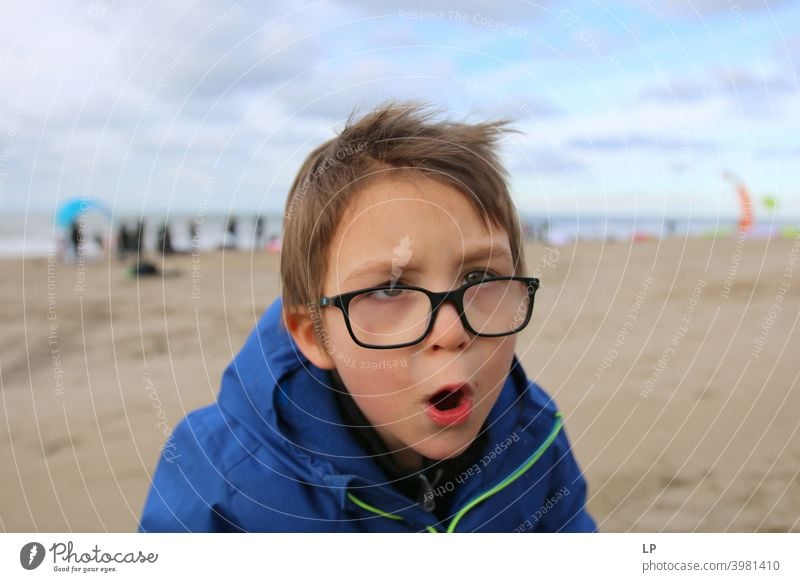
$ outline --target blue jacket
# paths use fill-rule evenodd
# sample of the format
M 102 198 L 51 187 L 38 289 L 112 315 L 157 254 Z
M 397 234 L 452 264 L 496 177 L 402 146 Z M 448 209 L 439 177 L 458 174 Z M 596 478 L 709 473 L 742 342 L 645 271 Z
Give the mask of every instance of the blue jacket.
M 393 486 L 343 423 L 331 389 L 331 374 L 312 365 L 299 350 L 282 324 L 280 299 L 268 309 L 242 349 L 224 373 L 217 403 L 190 413 L 175 429 L 164 448 L 140 522 L 140 531 L 155 532 L 194 531 L 331 532 L 479 531 L 484 532 L 536 531 L 595 531 L 595 524 L 585 509 L 586 483 L 573 456 L 555 404 L 541 388 L 529 381 L 516 358 L 487 424 L 489 435 L 482 458 L 452 481 L 439 485 L 452 493 L 451 518 L 442 522 Z

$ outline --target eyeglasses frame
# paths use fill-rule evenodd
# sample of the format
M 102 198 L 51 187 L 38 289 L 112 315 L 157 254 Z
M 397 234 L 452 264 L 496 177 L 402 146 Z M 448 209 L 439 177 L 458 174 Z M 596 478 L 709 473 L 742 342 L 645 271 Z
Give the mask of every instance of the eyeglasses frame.
M 440 292 L 433 292 L 421 287 L 405 285 L 383 285 L 361 289 L 329 297 L 320 297 L 318 305 L 322 308 L 330 306 L 336 307 L 343 312 L 346 326 L 351 337 L 355 343 L 361 347 L 372 349 L 395 349 L 412 346 L 422 342 L 431 332 L 440 308 L 446 304 L 452 304 L 456 309 L 462 324 L 467 331 L 477 337 L 502 337 L 518 333 L 528 325 L 532 316 L 535 294 L 540 285 L 539 279 L 534 277 L 491 277 L 468 283 L 456 289 Z M 430 317 L 427 329 L 417 340 L 400 344 L 394 344 L 386 346 L 377 346 L 363 343 L 355 335 L 350 322 L 349 306 L 352 299 L 363 293 L 383 290 L 407 290 L 423 292 L 429 298 L 431 306 Z M 489 282 L 509 280 L 525 282 L 528 293 L 529 301 L 525 320 L 518 329 L 503 333 L 495 334 L 478 333 L 468 322 L 463 303 L 465 294 L 471 287 Z

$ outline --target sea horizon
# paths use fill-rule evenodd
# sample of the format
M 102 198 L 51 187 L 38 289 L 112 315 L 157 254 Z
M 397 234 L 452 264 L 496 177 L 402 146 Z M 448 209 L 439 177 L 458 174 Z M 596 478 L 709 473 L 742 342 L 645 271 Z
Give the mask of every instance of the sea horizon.
M 735 235 L 738 231 L 739 218 L 733 214 L 694 216 L 676 213 L 672 215 L 645 214 L 557 213 L 542 215 L 527 212 L 519 214 L 527 238 L 555 245 L 563 245 L 578 240 L 611 241 L 639 240 L 684 237 L 706 237 Z M 173 245 L 177 251 L 199 250 L 205 252 L 220 248 L 226 244 L 226 232 L 229 219 L 235 217 L 237 225 L 234 249 L 251 250 L 256 241 L 255 222 L 259 215 L 263 221 L 261 244 L 282 235 L 283 213 L 243 211 L 230 213 L 210 210 L 205 212 L 117 212 L 111 217 L 94 217 L 89 226 L 92 236 L 106 242 L 115 239 L 122 224 L 131 229 L 142 219 L 145 225 L 144 248 L 149 251 L 156 250 L 156 233 L 166 222 L 169 226 Z M 57 225 L 55 213 L 39 210 L 28 212 L 0 212 L 0 257 L 45 257 L 64 240 L 65 227 Z M 800 226 L 800 217 L 769 215 L 756 213 L 750 236 L 760 238 L 791 236 Z M 193 224 L 197 229 L 197 236 L 192 240 Z

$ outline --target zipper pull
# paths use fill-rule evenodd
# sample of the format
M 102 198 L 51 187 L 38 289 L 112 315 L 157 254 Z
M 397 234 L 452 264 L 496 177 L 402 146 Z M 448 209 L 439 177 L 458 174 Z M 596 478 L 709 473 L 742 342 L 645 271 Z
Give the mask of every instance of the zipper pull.
M 424 473 L 419 473 L 419 477 L 422 482 L 422 484 L 419 501 L 421 502 L 425 511 L 431 512 L 435 509 L 436 505 L 433 486 L 436 485 L 441 478 L 443 472 L 442 469 L 437 469 L 436 475 L 432 484 Z
M 419 474 L 419 477 L 422 482 L 421 495 L 420 501 L 422 504 L 425 511 L 432 512 L 436 506 L 434 499 L 433 488 L 427 477 L 423 474 Z

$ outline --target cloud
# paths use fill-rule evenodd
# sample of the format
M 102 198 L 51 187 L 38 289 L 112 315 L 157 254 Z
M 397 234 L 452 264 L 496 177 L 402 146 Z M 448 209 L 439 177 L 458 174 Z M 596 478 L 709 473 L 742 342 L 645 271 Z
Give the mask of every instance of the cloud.
M 255 91 L 312 66 L 323 54 L 322 39 L 314 31 L 327 25 L 319 21 L 319 15 L 308 11 L 288 10 L 282 14 L 280 6 L 273 6 L 275 13 L 267 14 L 260 5 L 239 2 L 231 5 L 209 4 L 192 5 L 192 11 L 178 13 L 172 20 L 166 16 L 162 22 L 147 19 L 142 31 L 137 31 L 136 41 L 126 44 L 120 51 L 122 65 L 130 71 L 133 82 L 157 99 L 167 98 L 185 100 L 200 98 L 216 98 L 227 93 L 249 90 Z
M 487 3 L 483 0 L 405 0 L 400 4 L 392 0 L 354 0 L 347 2 L 339 2 L 344 6 L 355 6 L 360 11 L 367 14 L 397 14 L 401 12 L 410 15 L 417 13 L 428 14 L 440 11 L 464 14 L 480 14 L 489 17 L 517 22 L 525 20 L 536 20 L 550 12 L 549 6 L 553 3 L 548 0 L 539 0 L 535 2 L 499 2 Z
M 712 73 L 715 79 L 717 87 L 723 92 L 733 95 L 752 93 L 765 94 L 765 95 L 792 91 L 794 87 L 786 78 L 773 74 L 740 68 L 728 68 L 726 69 L 715 69 Z
M 449 58 L 424 48 L 413 48 L 382 51 L 365 55 L 356 55 L 328 63 L 321 63 L 315 68 L 300 75 L 290 83 L 277 89 L 275 97 L 284 103 L 291 104 L 291 112 L 330 120 L 343 121 L 354 109 L 363 110 L 389 100 L 418 100 L 439 103 L 445 102 L 454 94 L 456 87 L 451 81 L 457 65 Z M 420 70 L 419 63 L 423 59 L 426 63 L 424 70 Z
M 705 85 L 700 79 L 680 78 L 672 80 L 665 79 L 658 84 L 648 84 L 639 92 L 643 100 L 671 102 L 675 101 L 686 102 L 694 102 L 702 100 L 708 97 L 712 92 L 713 88 Z
M 235 3 L 167 1 L 146 6 L 112 2 L 73 5 L 62 10 L 18 7 L 6 10 L 0 24 L 0 45 L 8 56 L 4 64 L 4 83 L 18 91 L 0 91 L 0 105 L 15 116 L 7 121 L 0 117 L 0 129 L 5 135 L 12 120 L 15 126 L 13 147 L 4 158 L 7 172 L 5 205 L 20 205 L 30 196 L 35 206 L 50 205 L 56 190 L 75 192 L 84 190 L 90 178 L 96 184 L 98 195 L 108 197 L 121 182 L 129 193 L 149 187 L 171 189 L 175 173 L 196 177 L 206 175 L 213 161 L 232 168 L 232 177 L 254 157 L 264 161 L 264 172 L 268 174 L 281 147 L 298 143 L 295 127 L 306 129 L 310 126 L 302 119 L 267 138 L 288 113 L 280 102 L 263 103 L 264 90 L 319 62 L 328 41 L 320 32 L 341 21 L 330 2 L 315 6 L 278 1 L 267 5 L 242 1 Z M 190 200 L 198 185 L 184 180 Z M 272 159 L 261 159 L 267 150 Z M 235 187 L 237 177 L 226 186 Z
M 649 84 L 640 93 L 644 101 L 660 101 L 676 105 L 682 103 L 699 103 L 720 97 L 725 100 L 728 116 L 739 119 L 743 116 L 762 116 L 774 117 L 782 115 L 790 107 L 794 107 L 794 100 L 799 86 L 780 70 L 774 71 L 740 67 L 718 68 L 709 68 L 702 74 L 702 78 L 688 78 L 664 79 L 657 85 Z
M 663 6 L 668 13 L 680 15 L 693 15 L 697 13 L 701 15 L 732 14 L 730 13 L 746 12 L 769 11 L 788 3 L 788 0 L 737 0 L 734 2 L 728 2 L 717 0 L 663 0 Z
M 538 175 L 543 174 L 562 175 L 585 171 L 588 166 L 583 162 L 573 156 L 567 155 L 562 151 L 556 148 L 547 148 L 531 146 L 523 146 L 504 152 L 503 158 L 506 162 L 507 169 L 511 175 L 517 178 L 522 175 Z
M 757 158 L 773 160 L 777 158 L 787 158 L 796 159 L 800 158 L 800 145 L 794 145 L 796 146 L 767 148 L 759 148 L 754 153 Z
M 705 140 L 691 140 L 662 136 L 638 134 L 632 134 L 627 136 L 598 136 L 590 138 L 572 139 L 567 142 L 567 148 L 577 151 L 620 151 L 643 150 L 670 151 L 689 150 L 702 151 L 712 150 L 715 146 L 713 142 Z
M 733 96 L 757 93 L 761 95 L 778 94 L 796 90 L 796 86 L 791 80 L 776 73 L 771 73 L 764 71 L 739 67 L 728 68 L 709 68 L 698 78 L 683 77 L 670 80 L 664 80 L 660 85 L 648 85 L 641 92 L 642 97 L 646 99 L 688 101 L 694 101 L 706 98 L 711 95 L 729 95 Z
M 451 79 L 460 101 L 467 104 L 470 110 L 489 118 L 507 118 L 513 121 L 521 121 L 563 115 L 564 111 L 559 107 L 543 98 L 530 88 L 528 81 L 517 67 L 510 64 L 506 68 L 479 75 L 454 74 Z
M 800 84 L 799 75 L 800 77 L 800 34 L 796 35 L 786 36 L 775 43 L 773 50 L 775 57 L 782 66 L 786 72 L 787 77 L 796 89 Z
M 585 67 L 579 80 L 570 54 L 613 51 L 633 84 L 654 72 L 626 59 L 632 36 L 612 36 L 600 21 L 589 15 L 571 32 L 551 23 L 557 12 L 552 3 L 413 0 L 405 3 L 277 0 L 266 3 L 243 0 L 228 2 L 165 0 L 156 4 L 95 0 L 85 3 L 43 5 L 18 3 L 7 6 L 0 24 L 3 88 L 0 94 L 0 140 L 13 133 L 2 171 L 7 173 L 2 207 L 23 206 L 29 196 L 33 206 L 49 208 L 57 194 L 82 192 L 90 183 L 98 196 L 135 205 L 180 204 L 193 209 L 205 178 L 215 176 L 214 206 L 225 208 L 234 202 L 244 208 L 266 201 L 277 208 L 302 160 L 313 147 L 332 136 L 355 107 L 362 111 L 386 100 L 416 99 L 443 106 L 452 117 L 473 120 L 508 116 L 526 133 L 503 152 L 513 174 L 546 177 L 555 184 L 575 171 L 577 179 L 590 181 L 596 159 L 590 152 L 638 151 L 644 159 L 659 151 L 677 152 L 687 144 L 698 151 L 724 144 L 751 152 L 769 146 L 775 120 L 797 94 L 796 67 L 800 54 L 800 36 L 789 37 L 773 50 L 771 68 L 715 68 L 713 59 L 699 78 L 677 76 L 664 86 L 645 85 L 642 101 L 632 103 L 605 78 L 613 66 Z M 747 128 L 761 130 L 762 142 L 753 141 L 730 123 L 731 114 L 760 110 L 763 115 Z M 533 43 L 474 20 L 475 15 L 529 30 L 541 41 Z M 569 44 L 556 59 L 550 33 Z M 412 11 L 454 11 L 436 19 L 426 19 Z M 790 111 L 780 118 L 787 129 L 797 116 Z M 700 1 L 698 8 L 713 13 L 711 6 Z M 647 29 L 639 27 L 644 43 L 649 39 Z M 604 90 L 602 101 L 596 99 L 597 86 Z M 741 9 L 756 10 L 746 1 Z M 763 46 L 776 46 L 772 37 Z

